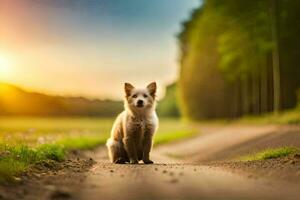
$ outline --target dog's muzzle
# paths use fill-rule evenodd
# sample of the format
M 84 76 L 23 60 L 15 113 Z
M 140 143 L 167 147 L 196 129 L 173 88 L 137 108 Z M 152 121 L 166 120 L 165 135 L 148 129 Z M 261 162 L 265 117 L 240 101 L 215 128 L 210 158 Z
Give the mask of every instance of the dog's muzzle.
M 137 103 L 137 105 L 135 106 L 139 107 L 143 107 L 144 106 L 144 102 L 142 100 L 138 100 Z

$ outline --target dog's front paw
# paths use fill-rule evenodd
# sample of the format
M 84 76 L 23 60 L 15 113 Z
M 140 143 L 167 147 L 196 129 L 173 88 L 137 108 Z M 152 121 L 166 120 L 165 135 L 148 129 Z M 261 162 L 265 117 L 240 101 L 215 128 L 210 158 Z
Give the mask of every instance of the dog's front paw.
M 153 164 L 154 162 L 150 160 L 143 160 L 144 164 Z
M 130 164 L 138 164 L 138 160 L 130 160 Z

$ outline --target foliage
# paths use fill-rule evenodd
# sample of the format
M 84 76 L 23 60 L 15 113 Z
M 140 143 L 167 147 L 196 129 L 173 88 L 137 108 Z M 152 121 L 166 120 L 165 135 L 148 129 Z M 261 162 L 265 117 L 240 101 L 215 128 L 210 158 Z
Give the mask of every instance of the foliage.
M 242 158 L 241 160 L 243 161 L 247 161 L 264 160 L 288 156 L 296 153 L 300 150 L 294 147 L 281 147 L 279 148 L 271 149 L 267 149 L 257 153 L 253 155 L 249 155 Z
M 175 83 L 172 84 L 166 87 L 166 93 L 164 98 L 160 101 L 159 101 L 157 110 L 160 117 L 179 117 L 180 115 L 177 100 L 177 84 Z
M 285 0 L 257 0 L 249 1 L 229 0 L 225 1 L 215 0 L 205 0 L 203 5 L 192 13 L 190 19 L 183 23 L 182 32 L 178 35 L 181 53 L 180 63 L 181 67 L 179 84 L 180 96 L 180 106 L 183 116 L 191 119 L 234 118 L 247 115 L 258 115 L 279 109 L 283 110 L 295 107 L 297 103 L 296 92 L 300 85 L 300 68 L 295 65 L 300 55 L 300 41 L 299 37 L 300 27 L 296 25 L 299 17 L 300 5 L 299 1 Z

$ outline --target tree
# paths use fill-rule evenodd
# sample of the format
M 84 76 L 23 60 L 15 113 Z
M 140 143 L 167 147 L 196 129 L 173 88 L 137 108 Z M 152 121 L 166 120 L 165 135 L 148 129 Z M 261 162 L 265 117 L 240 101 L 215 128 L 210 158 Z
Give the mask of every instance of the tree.
M 300 55 L 300 26 L 296 26 L 300 15 L 300 2 L 291 0 L 254 0 L 250 1 L 230 0 L 205 0 L 203 6 L 192 12 L 191 19 L 183 24 L 183 29 L 178 38 L 181 52 L 180 63 L 181 67 L 179 85 L 182 112 L 187 118 L 200 119 L 224 117 L 228 118 L 239 117 L 244 115 L 259 114 L 272 111 L 276 113 L 282 109 L 288 109 L 296 106 L 296 92 L 300 85 L 300 68 L 294 64 L 298 62 Z
M 277 26 L 278 20 L 278 0 L 269 0 L 270 2 L 270 12 L 271 30 L 272 40 L 274 44 L 274 46 L 272 52 L 273 73 L 273 77 L 274 103 L 274 112 L 277 113 L 279 112 L 280 108 L 280 63 L 279 56 L 278 37 L 278 24 Z

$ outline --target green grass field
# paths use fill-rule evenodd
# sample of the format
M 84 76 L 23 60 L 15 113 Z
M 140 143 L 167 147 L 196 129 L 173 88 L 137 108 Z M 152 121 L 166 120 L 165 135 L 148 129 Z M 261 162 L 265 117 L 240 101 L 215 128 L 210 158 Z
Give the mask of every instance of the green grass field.
M 104 144 L 109 135 L 113 119 L 91 118 L 48 118 L 0 117 L 0 182 L 11 179 L 16 175 L 36 163 L 50 159 L 56 161 L 60 161 L 64 159 L 66 151 L 73 149 L 89 149 Z M 155 145 L 158 145 L 194 136 L 197 134 L 196 130 L 191 126 L 174 119 L 161 119 L 159 130 L 155 137 Z

